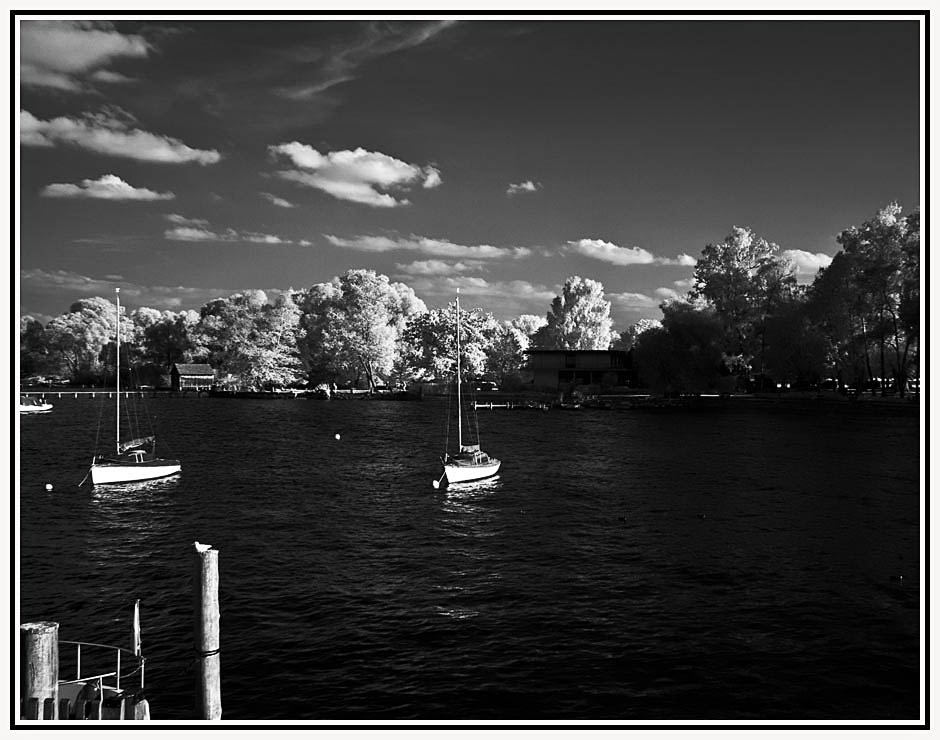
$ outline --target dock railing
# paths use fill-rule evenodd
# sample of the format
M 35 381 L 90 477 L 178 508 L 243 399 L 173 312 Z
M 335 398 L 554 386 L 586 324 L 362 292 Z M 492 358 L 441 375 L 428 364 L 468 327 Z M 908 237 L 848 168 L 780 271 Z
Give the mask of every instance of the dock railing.
M 28 720 L 85 719 L 149 719 L 149 705 L 144 695 L 146 660 L 140 651 L 138 603 L 135 607 L 132 650 L 99 643 L 58 640 L 57 622 L 36 622 L 21 625 L 20 718 Z

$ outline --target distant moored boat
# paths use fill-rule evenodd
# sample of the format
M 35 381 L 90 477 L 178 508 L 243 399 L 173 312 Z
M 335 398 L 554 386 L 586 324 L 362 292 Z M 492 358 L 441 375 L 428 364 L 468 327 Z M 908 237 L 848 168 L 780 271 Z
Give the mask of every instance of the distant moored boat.
M 19 410 L 21 414 L 28 414 L 47 413 L 52 411 L 53 407 L 51 403 L 46 402 L 42 399 L 36 399 L 29 396 L 21 396 L 19 402 Z
M 155 437 L 150 435 L 121 442 L 120 391 L 120 310 L 119 287 L 116 291 L 116 345 L 117 349 L 116 412 L 116 449 L 113 455 L 95 455 L 89 472 L 93 485 L 126 483 L 143 481 L 166 477 L 180 472 L 182 466 L 178 460 L 160 458 L 155 455 Z
M 464 445 L 463 441 L 461 397 L 460 329 L 459 293 L 456 300 L 456 353 L 457 357 L 456 374 L 458 448 L 455 455 L 445 451 L 442 461 L 446 478 L 448 483 L 468 482 L 490 477 L 497 473 L 501 464 L 501 460 L 491 457 L 481 450 L 477 432 L 477 443 Z M 473 425 L 477 430 L 479 425 Z M 474 406 L 473 413 L 477 413 Z M 435 482 L 436 488 L 439 482 Z

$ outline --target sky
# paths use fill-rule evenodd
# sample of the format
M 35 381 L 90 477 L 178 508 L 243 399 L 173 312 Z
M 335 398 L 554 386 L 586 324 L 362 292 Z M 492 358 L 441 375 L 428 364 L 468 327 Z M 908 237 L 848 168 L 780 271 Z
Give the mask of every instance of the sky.
M 743 225 L 778 245 L 805 284 L 839 249 L 835 236 L 895 200 L 908 212 L 921 206 L 921 60 L 918 22 L 885 17 L 872 20 L 727 20 L 574 19 L 456 20 L 427 14 L 426 20 L 286 20 L 273 17 L 205 21 L 180 15 L 141 20 L 18 19 L 18 299 L 20 312 L 47 322 L 82 297 L 121 295 L 123 305 L 181 311 L 241 291 L 302 289 L 357 268 L 368 268 L 411 286 L 428 307 L 447 305 L 459 287 L 463 303 L 508 320 L 523 313 L 544 315 L 570 275 L 602 282 L 618 332 L 642 318 L 660 318 L 662 301 L 686 295 L 700 251 Z

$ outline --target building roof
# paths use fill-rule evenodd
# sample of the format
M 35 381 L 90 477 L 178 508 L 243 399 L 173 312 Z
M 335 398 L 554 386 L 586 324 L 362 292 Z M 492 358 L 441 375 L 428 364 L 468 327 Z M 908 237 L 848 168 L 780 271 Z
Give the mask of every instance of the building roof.
M 627 350 L 608 349 L 598 350 L 582 350 L 560 349 L 525 349 L 526 354 L 556 354 L 561 353 L 566 354 L 570 353 L 579 354 L 610 354 L 612 353 L 627 354 Z
M 214 376 L 214 371 L 210 364 L 186 364 L 176 363 L 174 367 L 180 375 L 201 376 Z

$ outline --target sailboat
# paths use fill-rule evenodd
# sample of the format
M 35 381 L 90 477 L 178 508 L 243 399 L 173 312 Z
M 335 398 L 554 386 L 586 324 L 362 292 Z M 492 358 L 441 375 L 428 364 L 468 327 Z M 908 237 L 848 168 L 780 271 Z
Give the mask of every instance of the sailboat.
M 120 305 L 119 296 L 120 288 L 116 288 L 116 389 L 116 450 L 113 456 L 95 456 L 89 471 L 93 485 L 130 483 L 166 477 L 180 472 L 182 466 L 178 460 L 158 458 L 155 454 L 155 438 L 150 436 L 121 441 L 120 364 Z
M 461 404 L 460 323 L 459 290 L 456 300 L 456 344 L 457 365 L 456 380 L 458 447 L 456 455 L 446 452 L 441 459 L 444 470 L 441 478 L 446 477 L 448 484 L 474 481 L 494 476 L 498 471 L 502 462 L 481 450 L 477 432 L 477 443 L 465 445 L 463 437 L 463 422 Z M 438 488 L 439 480 L 434 482 L 434 487 Z M 473 414 L 477 413 L 474 407 Z

